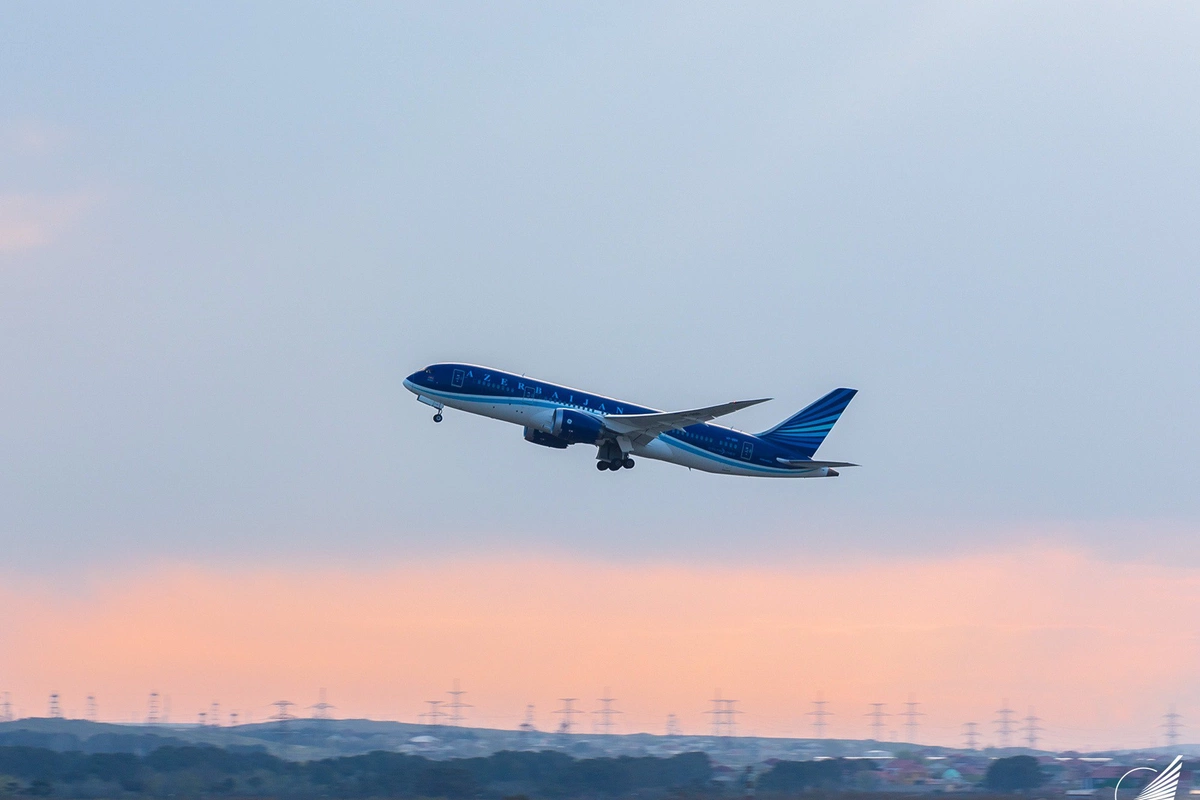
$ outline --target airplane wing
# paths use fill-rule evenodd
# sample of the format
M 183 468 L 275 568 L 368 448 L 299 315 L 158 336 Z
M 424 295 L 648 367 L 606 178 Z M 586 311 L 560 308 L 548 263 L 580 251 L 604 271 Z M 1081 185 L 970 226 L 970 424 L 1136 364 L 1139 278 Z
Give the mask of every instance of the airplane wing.
M 621 435 L 628 436 L 634 444 L 645 444 L 667 431 L 705 422 L 769 400 L 769 398 L 751 400 L 737 401 L 708 407 L 672 412 L 662 412 L 631 414 L 612 414 L 604 415 L 603 420 L 606 427 Z
M 848 462 L 826 461 L 819 461 L 807 459 L 787 459 L 780 457 L 775 460 L 784 466 L 802 469 L 809 469 L 830 468 L 853 467 L 860 465 Z

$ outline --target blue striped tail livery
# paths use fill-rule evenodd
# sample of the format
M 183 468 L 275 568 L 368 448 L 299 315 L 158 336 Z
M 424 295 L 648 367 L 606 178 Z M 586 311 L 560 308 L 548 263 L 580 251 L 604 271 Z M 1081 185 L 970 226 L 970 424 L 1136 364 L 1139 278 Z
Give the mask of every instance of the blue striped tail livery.
M 832 391 L 773 428 L 758 434 L 759 437 L 793 450 L 804 457 L 811 457 L 817 450 L 852 399 L 858 390 L 846 388 L 839 388 Z

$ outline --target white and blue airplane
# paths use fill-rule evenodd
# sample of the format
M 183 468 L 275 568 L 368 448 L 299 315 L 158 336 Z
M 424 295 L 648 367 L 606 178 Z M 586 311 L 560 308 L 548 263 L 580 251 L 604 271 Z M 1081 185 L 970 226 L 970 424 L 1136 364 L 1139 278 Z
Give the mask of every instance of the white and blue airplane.
M 670 413 L 486 367 L 455 363 L 438 363 L 409 375 L 403 385 L 436 411 L 433 420 L 441 423 L 443 407 L 453 408 L 523 426 L 526 441 L 561 450 L 573 444 L 597 445 L 597 470 L 633 469 L 633 454 L 714 473 L 749 476 L 801 478 L 838 476 L 837 468 L 857 466 L 847 462 L 813 460 L 814 454 L 857 391 L 838 387 L 788 419 L 757 435 L 710 423 L 714 419 L 771 399 L 767 398 L 734 402 Z

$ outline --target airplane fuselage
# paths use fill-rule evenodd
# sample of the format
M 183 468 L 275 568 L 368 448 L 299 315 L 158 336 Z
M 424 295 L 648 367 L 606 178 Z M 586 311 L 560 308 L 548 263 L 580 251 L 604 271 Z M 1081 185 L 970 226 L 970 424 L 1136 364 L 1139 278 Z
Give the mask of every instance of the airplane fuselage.
M 499 370 L 469 364 L 448 363 L 431 366 L 408 377 L 403 384 L 421 400 L 439 410 L 447 407 L 523 426 L 526 440 L 558 449 L 574 443 L 597 444 L 599 459 L 607 459 L 605 447 L 614 445 L 617 438 L 602 431 L 593 439 L 562 439 L 552 434 L 561 429 L 564 409 L 569 417 L 591 426 L 593 418 L 602 429 L 604 415 L 648 414 L 660 411 L 645 406 Z M 795 452 L 755 435 L 712 423 L 701 423 L 668 430 L 643 443 L 630 443 L 620 457 L 631 454 L 714 473 L 762 477 L 823 477 L 839 474 L 828 467 L 809 468 L 781 465 L 780 460 L 795 458 Z

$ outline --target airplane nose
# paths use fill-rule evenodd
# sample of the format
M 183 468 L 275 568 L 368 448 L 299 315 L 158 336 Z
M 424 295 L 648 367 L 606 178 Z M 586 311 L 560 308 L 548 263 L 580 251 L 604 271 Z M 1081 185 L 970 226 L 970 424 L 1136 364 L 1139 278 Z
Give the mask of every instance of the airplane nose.
M 421 371 L 411 373 L 403 382 L 405 388 L 414 393 L 419 393 L 419 378 L 425 374 Z

